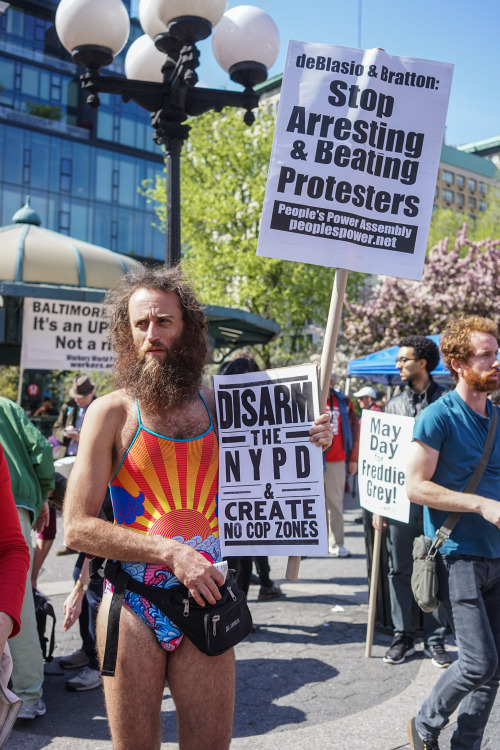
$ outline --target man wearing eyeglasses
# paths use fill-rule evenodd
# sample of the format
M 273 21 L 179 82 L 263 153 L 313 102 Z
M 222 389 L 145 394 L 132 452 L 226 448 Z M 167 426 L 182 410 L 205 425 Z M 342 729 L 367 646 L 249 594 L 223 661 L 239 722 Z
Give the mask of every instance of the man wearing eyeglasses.
M 423 507 L 411 502 L 409 524 L 373 515 L 373 526 L 385 529 L 389 563 L 389 587 L 394 639 L 384 658 L 384 662 L 391 664 L 400 664 L 415 653 L 414 643 L 416 635 L 411 586 L 411 575 L 413 563 L 412 552 L 414 538 L 423 534 Z M 412 335 L 401 340 L 396 363 L 402 381 L 407 383 L 407 387 L 389 401 L 385 413 L 416 417 L 431 403 L 439 399 L 447 391 L 433 380 L 430 374 L 439 363 L 439 349 L 433 342 L 424 336 Z M 446 619 L 441 607 L 437 611 L 423 614 L 424 640 L 424 652 L 436 667 L 445 668 L 451 664 L 451 659 L 444 646 Z

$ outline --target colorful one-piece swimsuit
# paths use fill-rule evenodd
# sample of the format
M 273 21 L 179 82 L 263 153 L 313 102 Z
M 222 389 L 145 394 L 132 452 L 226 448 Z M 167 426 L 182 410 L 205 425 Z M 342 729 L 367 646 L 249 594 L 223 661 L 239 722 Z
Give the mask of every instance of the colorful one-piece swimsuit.
M 209 410 L 200 394 L 210 418 L 210 426 L 206 432 L 192 439 L 176 440 L 155 433 L 143 426 L 137 401 L 136 405 L 139 427 L 110 485 L 110 489 L 116 524 L 125 526 L 139 533 L 170 538 L 193 547 L 211 562 L 221 561 L 217 509 L 218 471 L 218 444 Z M 125 602 L 141 619 L 153 629 L 160 645 L 167 651 L 173 651 L 182 640 L 182 632 L 165 614 L 143 597 L 128 591 L 125 594 Z M 146 584 L 169 588 L 178 584 L 179 580 L 168 567 L 150 564 L 121 562 L 122 568 L 135 579 Z M 112 586 L 106 581 L 106 591 L 113 591 Z

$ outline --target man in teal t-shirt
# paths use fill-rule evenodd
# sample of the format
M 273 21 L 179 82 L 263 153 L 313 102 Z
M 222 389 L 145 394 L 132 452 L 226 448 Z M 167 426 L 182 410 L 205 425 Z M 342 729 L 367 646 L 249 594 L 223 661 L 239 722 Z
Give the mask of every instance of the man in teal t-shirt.
M 459 649 L 458 658 L 440 678 L 418 713 L 408 724 L 411 750 L 439 750 L 438 737 L 454 710 L 459 707 L 457 726 L 451 741 L 451 750 L 479 750 L 484 730 L 497 693 L 500 677 L 500 429 L 496 434 L 493 450 L 475 495 L 463 492 L 481 458 L 494 407 L 486 395 L 498 388 L 500 363 L 498 359 L 498 329 L 493 321 L 475 315 L 449 322 L 441 338 L 441 349 L 444 361 L 457 384 L 456 389 L 428 407 L 416 421 L 407 473 L 408 499 L 424 506 L 425 534 L 432 538 L 451 510 L 463 513 L 436 559 L 440 594 Z

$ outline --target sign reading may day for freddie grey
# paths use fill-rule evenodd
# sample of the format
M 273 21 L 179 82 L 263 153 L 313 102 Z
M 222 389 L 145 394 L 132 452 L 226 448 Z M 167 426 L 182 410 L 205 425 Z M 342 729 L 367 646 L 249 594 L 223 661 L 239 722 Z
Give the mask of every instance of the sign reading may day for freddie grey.
M 431 216 L 453 70 L 453 65 L 433 61 L 391 56 L 378 49 L 365 50 L 290 41 L 283 80 L 257 251 L 258 255 L 357 271 L 415 279 L 421 279 Z
M 414 417 L 395 415 L 362 410 L 358 468 L 358 481 L 360 501 L 361 506 L 374 513 L 396 520 L 408 523 L 410 504 L 406 493 L 405 484 L 407 459 L 413 433 Z
M 112 368 L 114 357 L 107 339 L 108 326 L 103 317 L 104 305 L 99 303 L 32 298 L 24 298 L 23 329 L 21 356 L 21 368 L 26 369 L 50 370 L 54 369 L 71 370 L 107 370 Z
M 306 365 L 245 374 L 214 377 L 220 442 L 218 512 L 222 554 L 243 556 L 264 555 L 301 555 L 328 556 L 322 449 L 310 442 L 309 429 L 320 412 L 316 366 Z

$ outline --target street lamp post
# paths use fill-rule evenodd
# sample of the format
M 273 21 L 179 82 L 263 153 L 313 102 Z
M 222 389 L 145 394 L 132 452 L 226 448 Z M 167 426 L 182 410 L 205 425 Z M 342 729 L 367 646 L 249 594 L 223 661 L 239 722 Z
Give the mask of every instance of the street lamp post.
M 89 94 L 87 102 L 92 109 L 99 106 L 99 92 L 119 94 L 125 102 L 131 100 L 150 112 L 155 142 L 165 147 L 167 182 L 166 229 L 166 262 L 168 266 L 178 263 L 181 256 L 180 210 L 180 156 L 183 144 L 188 138 L 190 127 L 186 120 L 212 110 L 219 111 L 227 105 L 245 110 L 244 121 L 249 126 L 255 119 L 252 110 L 258 106 L 259 97 L 252 87 L 264 81 L 278 53 L 279 37 L 275 24 L 267 14 L 254 6 L 239 6 L 225 13 L 226 0 L 141 0 L 139 10 L 141 26 L 146 33 L 131 45 L 125 60 L 126 78 L 101 75 L 101 68 L 110 64 L 125 45 L 129 34 L 129 16 L 121 0 L 61 0 L 56 13 L 56 29 L 61 42 L 76 63 L 87 69 L 81 77 L 82 86 Z M 245 87 L 241 92 L 196 87 L 198 77 L 195 71 L 199 64 L 199 52 L 195 43 L 210 36 L 213 27 L 213 52 L 220 65 L 228 72 L 231 79 Z

